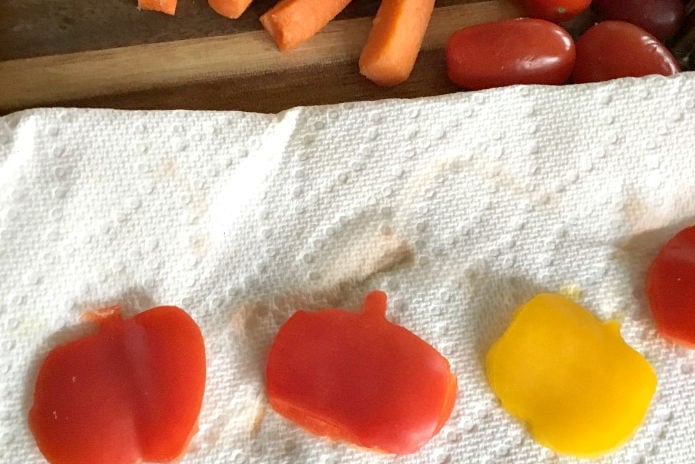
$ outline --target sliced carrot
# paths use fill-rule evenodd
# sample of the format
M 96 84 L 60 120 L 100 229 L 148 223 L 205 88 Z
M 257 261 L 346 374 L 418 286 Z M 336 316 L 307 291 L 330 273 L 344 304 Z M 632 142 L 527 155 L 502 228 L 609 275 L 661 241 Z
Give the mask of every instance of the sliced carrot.
M 280 50 L 286 51 L 308 40 L 318 32 L 345 8 L 351 0 L 282 0 L 261 16 L 260 20 L 264 28 L 268 31 Z
M 219 14 L 227 18 L 236 19 L 240 17 L 246 10 L 252 1 L 253 0 L 208 0 L 208 3 L 211 8 Z
M 434 6 L 435 0 L 382 0 L 367 41 L 361 53 L 359 63 L 360 73 L 378 85 L 387 86 L 396 85 L 406 80 L 412 71 L 424 37 Z
M 139 9 L 144 10 L 159 11 L 174 16 L 177 4 L 177 0 L 138 0 L 138 5 Z

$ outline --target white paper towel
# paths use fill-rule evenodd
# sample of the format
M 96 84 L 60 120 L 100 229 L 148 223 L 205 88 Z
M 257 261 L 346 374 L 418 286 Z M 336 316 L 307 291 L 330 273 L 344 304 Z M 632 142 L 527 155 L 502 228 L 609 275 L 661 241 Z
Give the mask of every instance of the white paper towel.
M 602 318 L 622 318 L 624 337 L 656 366 L 659 388 L 643 426 L 625 446 L 599 461 L 609 463 L 689 463 L 695 461 L 695 354 L 659 339 L 644 301 L 643 280 L 647 265 L 663 242 L 682 226 L 695 222 L 695 74 L 683 74 L 670 78 L 628 79 L 586 86 L 516 87 L 422 99 L 293 109 L 279 115 L 203 112 L 131 112 L 59 109 L 27 111 L 0 118 L 0 282 L 1 364 L 0 461 L 4 463 L 44 463 L 28 430 L 26 418 L 38 365 L 49 349 L 83 329 L 77 321 L 83 311 L 120 301 L 131 314 L 157 304 L 180 304 L 198 321 L 206 339 L 209 375 L 199 431 L 182 463 L 492 463 L 573 462 L 540 446 L 497 403 L 486 382 L 481 360 L 490 344 L 505 329 L 513 309 L 540 290 L 567 291 Z M 459 379 L 460 395 L 450 422 L 420 453 L 404 457 L 381 455 L 310 436 L 269 409 L 263 393 L 264 354 L 280 324 L 296 309 L 337 305 L 355 309 L 368 289 L 384 288 L 391 298 L 388 316 L 433 344 L 449 359 Z

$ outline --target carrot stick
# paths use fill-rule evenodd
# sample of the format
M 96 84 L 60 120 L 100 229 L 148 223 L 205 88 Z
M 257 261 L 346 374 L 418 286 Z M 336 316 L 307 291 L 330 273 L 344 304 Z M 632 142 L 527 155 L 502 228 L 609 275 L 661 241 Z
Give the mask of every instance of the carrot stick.
M 378 85 L 387 86 L 396 85 L 406 80 L 411 73 L 421 46 L 434 6 L 435 0 L 382 0 L 366 43 L 362 50 L 359 62 L 360 73 Z
M 146 10 L 157 11 L 165 13 L 174 16 L 177 4 L 177 0 L 138 0 L 138 8 L 142 10 Z
M 312 37 L 345 8 L 351 0 L 282 0 L 261 16 L 260 20 L 264 28 L 268 31 L 280 50 L 286 51 L 304 42 Z
M 233 19 L 237 19 L 243 14 L 253 0 L 208 0 L 209 6 L 219 14 L 225 17 Z

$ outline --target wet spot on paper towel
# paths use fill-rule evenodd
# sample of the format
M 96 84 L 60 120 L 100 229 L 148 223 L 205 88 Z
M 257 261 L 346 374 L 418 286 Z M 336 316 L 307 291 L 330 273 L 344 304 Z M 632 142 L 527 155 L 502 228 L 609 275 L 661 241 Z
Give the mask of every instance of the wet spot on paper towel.
M 191 248 L 194 254 L 197 258 L 201 258 L 207 255 L 210 249 L 211 243 L 207 237 L 199 236 L 192 236 L 190 244 L 191 244 Z
M 265 415 L 267 411 L 267 405 L 264 397 L 257 398 L 256 412 L 253 419 L 250 434 L 251 438 L 255 438 L 259 434 Z
M 170 177 L 175 175 L 177 171 L 177 165 L 175 161 L 166 157 L 165 159 L 161 160 L 158 166 L 158 173 L 166 177 Z

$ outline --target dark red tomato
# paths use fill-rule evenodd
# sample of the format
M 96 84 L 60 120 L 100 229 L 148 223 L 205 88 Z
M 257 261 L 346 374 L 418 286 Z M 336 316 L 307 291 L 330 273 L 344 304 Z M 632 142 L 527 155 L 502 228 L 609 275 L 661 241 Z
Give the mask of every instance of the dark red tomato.
M 679 72 L 680 68 L 676 59 L 664 45 L 653 36 L 637 26 L 623 21 L 604 21 L 593 26 L 580 37 L 576 44 L 576 60 L 573 76 L 574 83 L 598 82 L 623 77 L 638 77 L 652 74 L 671 75 Z
M 587 10 L 591 4 L 591 0 L 522 0 L 522 5 L 527 14 L 532 17 L 544 19 L 555 22 L 562 22 L 567 21 L 579 14 Z
M 450 416 L 457 393 L 457 378 L 451 373 L 448 361 L 431 346 L 404 328 L 385 320 L 386 294 L 376 290 L 367 295 L 361 313 L 336 309 L 329 309 L 313 312 L 298 311 L 280 329 L 273 342 L 268 355 L 266 370 L 266 388 L 270 404 L 277 412 L 315 434 L 390 453 L 404 454 L 415 452 L 436 434 Z
M 650 308 L 658 330 L 663 336 L 679 344 L 695 348 L 695 226 L 691 226 L 679 232 L 665 244 L 652 263 L 648 271 L 646 289 Z
M 97 333 L 77 339 L 52 350 L 41 365 L 35 387 L 33 405 L 29 413 L 29 425 L 41 452 L 51 464 L 96 463 L 101 464 L 134 464 L 142 461 L 169 462 L 177 459 L 184 453 L 192 436 L 197 430 L 197 422 L 202 402 L 206 375 L 204 344 L 198 325 L 183 311 L 177 307 L 164 306 L 147 310 L 130 319 L 121 319 L 118 308 L 93 314 L 90 319 L 100 325 Z
M 520 18 L 476 25 L 462 29 L 451 35 L 446 45 L 447 72 L 451 81 L 462 87 L 475 90 L 517 84 L 540 84 L 557 85 L 565 83 L 571 74 L 575 60 L 575 45 L 570 35 L 561 27 L 551 22 L 538 19 Z
M 685 17 L 685 8 L 682 0 L 594 0 L 591 7 L 596 11 L 598 20 L 619 20 L 626 21 L 641 27 L 661 41 L 664 42 L 673 37 L 683 24 Z

